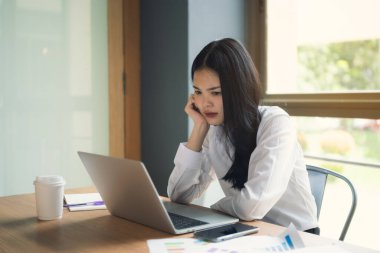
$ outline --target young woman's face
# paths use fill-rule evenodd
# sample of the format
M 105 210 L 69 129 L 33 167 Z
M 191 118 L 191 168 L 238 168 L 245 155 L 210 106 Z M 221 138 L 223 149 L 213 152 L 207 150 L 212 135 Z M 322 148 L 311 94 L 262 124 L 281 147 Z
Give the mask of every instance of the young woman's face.
M 194 94 L 194 101 L 195 105 L 199 110 L 200 112 L 205 118 L 210 125 L 219 125 L 223 124 L 224 120 L 223 104 L 222 95 L 219 77 L 217 73 L 207 68 L 203 68 L 194 72 L 193 80 Z

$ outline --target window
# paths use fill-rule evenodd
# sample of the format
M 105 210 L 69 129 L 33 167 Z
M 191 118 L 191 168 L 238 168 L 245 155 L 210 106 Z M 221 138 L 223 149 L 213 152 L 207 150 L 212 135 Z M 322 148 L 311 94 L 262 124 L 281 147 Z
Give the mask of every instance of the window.
M 380 187 L 377 183 L 380 179 L 380 97 L 380 31 L 378 27 L 380 20 L 378 13 L 380 2 L 373 0 L 257 0 L 251 2 L 249 10 L 254 10 L 253 15 L 248 15 L 248 22 L 253 28 L 248 36 L 248 46 L 258 67 L 265 90 L 263 103 L 267 105 L 276 105 L 282 107 L 292 116 L 298 130 L 299 141 L 303 148 L 308 163 L 338 171 L 353 180 L 359 195 L 359 204 L 345 241 L 368 247 L 380 249 L 374 232 L 369 231 L 373 224 L 373 210 L 380 211 L 380 206 L 374 203 L 375 196 L 380 196 Z M 322 212 L 320 220 L 322 235 L 337 238 L 335 217 Z M 336 196 L 325 196 L 325 200 L 336 206 Z M 337 192 L 338 187 L 332 183 L 333 192 Z M 361 231 L 369 232 L 363 236 Z
M 280 105 L 293 115 L 304 116 L 318 116 L 380 119 L 380 31 L 376 24 L 380 23 L 380 17 L 376 11 L 380 6 L 380 2 L 371 0 L 324 0 L 320 1 L 308 0 L 265 1 L 259 0 L 257 5 L 259 20 L 249 21 L 252 23 L 256 22 L 260 28 L 253 38 L 259 37 L 264 40 L 258 43 L 252 38 L 251 43 L 256 64 L 258 64 L 266 90 L 264 102 L 271 105 Z
M 261 55 L 254 54 L 255 61 L 260 70 L 265 88 L 264 104 L 271 105 L 277 105 L 288 111 L 291 116 L 300 117 L 298 121 L 304 122 L 300 126 L 307 126 L 318 131 L 326 133 L 325 126 L 332 131 L 345 131 L 359 144 L 365 137 L 375 141 L 379 131 L 380 107 L 380 31 L 376 24 L 380 23 L 380 18 L 377 11 L 380 7 L 380 2 L 371 0 L 287 0 L 283 1 L 267 0 L 258 0 L 255 7 L 259 10 L 259 21 L 257 27 L 261 28 L 261 33 L 262 43 L 258 45 Z M 378 156 L 371 157 L 364 149 L 369 148 L 365 142 L 356 146 L 362 151 L 348 157 L 338 157 L 355 161 L 362 160 L 369 163 L 380 164 Z M 326 152 L 322 154 L 319 147 L 308 150 L 311 156 L 337 156 L 337 154 Z M 380 148 L 374 145 L 373 149 L 376 154 L 380 153 Z M 309 117 L 322 117 L 318 119 Z
M 53 1 L 49 0 L 41 1 L 17 0 L 19 1 L 0 1 L 0 151 L 0 196 L 34 192 L 33 180 L 39 175 L 59 174 L 64 177 L 69 188 L 89 185 L 91 181 L 76 153 L 79 150 L 107 154 L 109 147 L 108 105 L 107 16 L 107 1 Z
M 308 93 L 331 92 L 364 91 L 380 92 L 380 30 L 376 24 L 380 23 L 378 12 L 380 8 L 380 2 L 369 0 L 362 1 L 356 0 L 333 1 L 325 0 L 320 1 L 310 0 L 297 0 L 278 1 L 268 0 L 267 5 L 267 94 L 284 93 Z

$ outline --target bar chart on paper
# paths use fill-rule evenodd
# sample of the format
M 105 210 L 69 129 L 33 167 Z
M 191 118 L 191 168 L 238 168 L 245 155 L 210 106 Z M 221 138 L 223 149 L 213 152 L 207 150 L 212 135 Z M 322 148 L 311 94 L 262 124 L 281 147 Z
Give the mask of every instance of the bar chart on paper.
M 286 251 L 293 250 L 295 249 L 294 245 L 289 235 L 287 235 L 284 240 L 279 240 L 278 244 L 273 243 L 272 245 L 269 245 L 264 249 L 268 252 L 282 252 Z
M 285 252 L 290 251 L 295 249 L 294 245 L 290 237 L 291 236 L 286 236 L 283 241 L 281 238 L 265 236 L 258 236 L 256 237 L 244 237 L 221 243 L 215 244 L 210 244 L 201 252 L 214 253 L 244 253 L 253 252 L 257 253 L 278 252 Z

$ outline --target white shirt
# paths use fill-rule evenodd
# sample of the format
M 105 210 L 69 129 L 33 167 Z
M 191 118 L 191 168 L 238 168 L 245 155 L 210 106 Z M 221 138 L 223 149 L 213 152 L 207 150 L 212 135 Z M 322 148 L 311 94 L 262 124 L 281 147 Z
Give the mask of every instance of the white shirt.
M 291 222 L 300 230 L 307 230 L 318 226 L 315 201 L 311 191 L 302 151 L 297 141 L 295 132 L 288 114 L 278 107 L 267 107 L 263 106 L 258 108 L 262 116 L 257 135 L 257 145 L 250 157 L 249 165 L 248 178 L 244 188 L 240 191 L 232 188 L 232 184 L 222 179 L 232 165 L 232 161 L 226 151 L 225 146 L 226 141 L 220 126 L 211 126 L 204 141 L 201 152 L 195 152 L 187 148 L 184 143 L 180 144 L 174 160 L 175 167 L 170 176 L 168 186 L 168 194 L 171 200 L 183 203 L 188 203 L 197 198 L 205 191 L 213 179 L 218 178 L 220 185 L 226 196 L 210 207 L 244 220 L 251 220 L 260 219 L 287 227 Z M 229 152 L 233 154 L 233 147 L 229 145 Z

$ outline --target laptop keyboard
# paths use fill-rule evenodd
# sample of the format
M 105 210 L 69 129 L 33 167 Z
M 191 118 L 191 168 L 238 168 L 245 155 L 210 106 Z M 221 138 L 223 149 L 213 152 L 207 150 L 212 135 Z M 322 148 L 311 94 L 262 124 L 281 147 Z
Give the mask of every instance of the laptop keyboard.
M 169 215 L 176 229 L 182 229 L 196 226 L 205 224 L 209 224 L 206 222 L 205 222 L 187 217 L 180 215 L 168 212 Z

